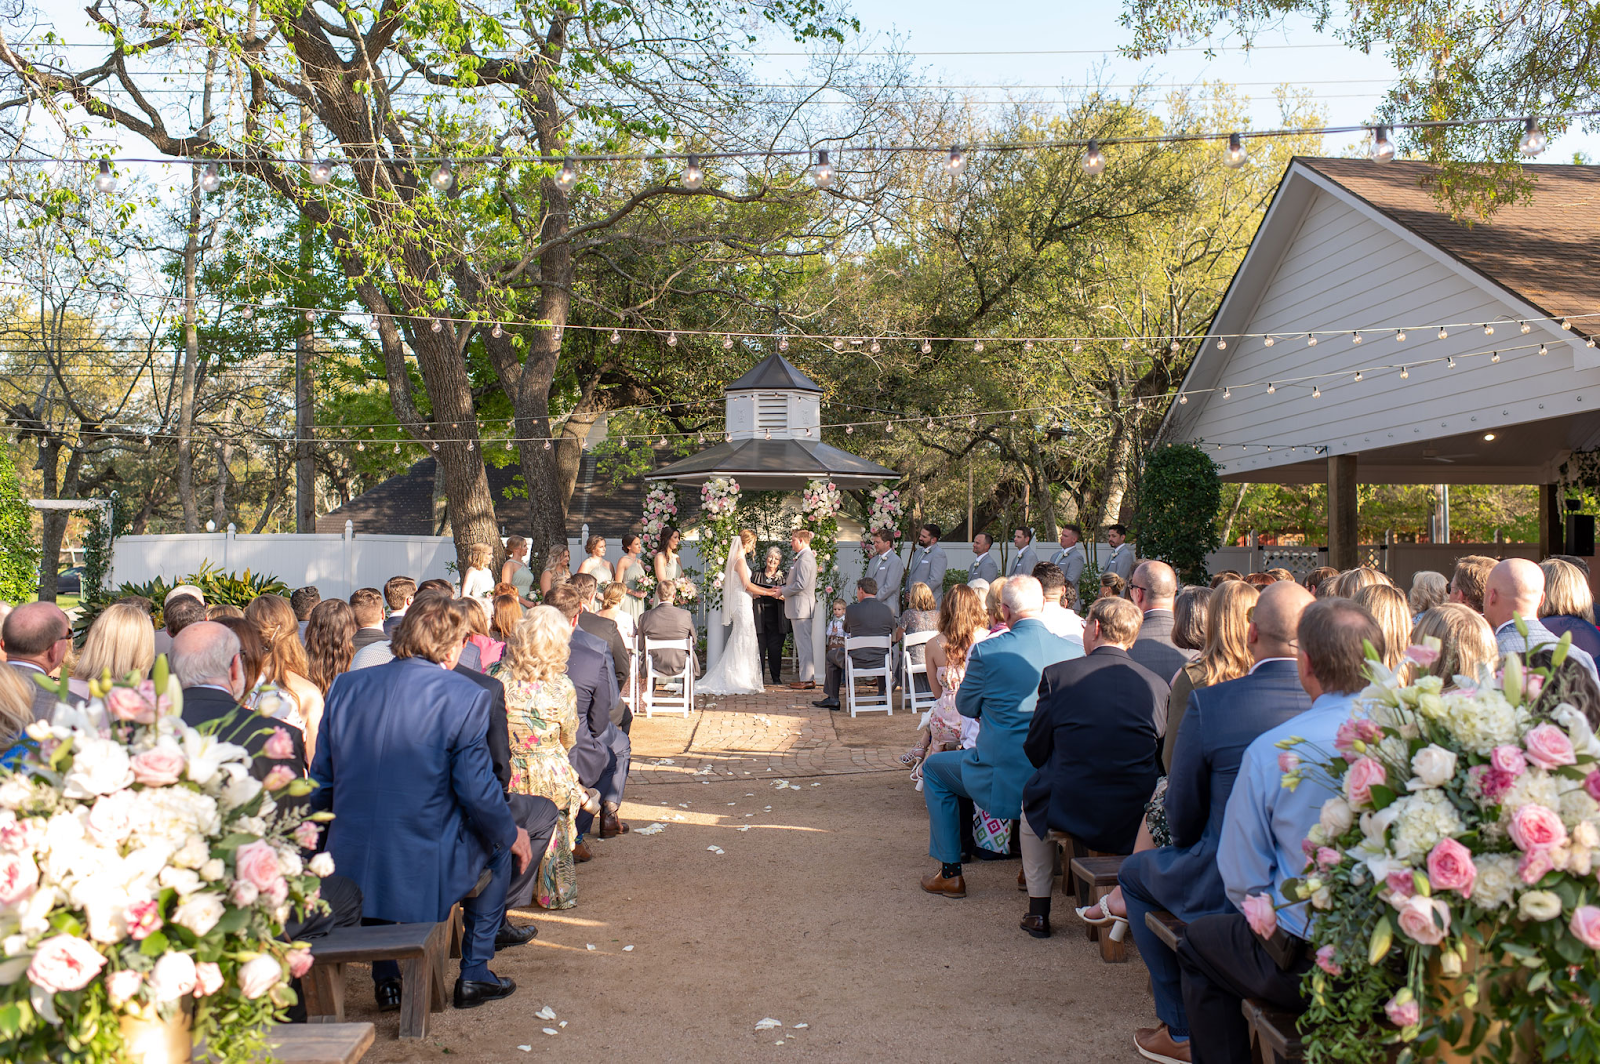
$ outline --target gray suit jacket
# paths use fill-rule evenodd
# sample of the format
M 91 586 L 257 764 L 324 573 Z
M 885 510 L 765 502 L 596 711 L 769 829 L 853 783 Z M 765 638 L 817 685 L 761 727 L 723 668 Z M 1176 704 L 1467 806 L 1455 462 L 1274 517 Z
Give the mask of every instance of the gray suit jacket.
M 815 553 L 808 547 L 796 555 L 791 566 L 789 577 L 782 590 L 784 598 L 784 617 L 797 620 L 810 620 L 814 615 L 816 592 L 817 566 Z
M 969 568 L 969 582 L 980 579 L 992 583 L 999 575 L 999 566 L 992 550 L 982 555 L 975 557 Z
M 640 652 L 644 646 L 644 638 L 676 640 L 687 638 L 692 649 L 697 637 L 692 615 L 686 609 L 673 605 L 659 604 L 641 615 L 636 623 Z M 683 670 L 685 662 L 685 652 L 676 650 L 660 650 L 651 652 L 654 666 L 659 673 L 676 674 Z
M 903 578 L 904 566 L 898 554 L 893 549 L 885 554 L 873 556 L 867 563 L 864 575 L 877 581 L 878 588 L 875 596 L 877 600 L 888 605 L 893 609 L 897 607 L 901 583 Z
M 946 555 L 942 547 L 936 544 L 929 548 L 916 547 L 913 552 L 910 566 L 906 576 L 906 584 L 908 591 L 912 584 L 919 582 L 926 584 L 933 593 L 936 603 L 942 603 L 945 576 L 948 564 Z
M 60 696 L 39 686 L 34 677 L 42 677 L 49 679 L 43 670 L 29 662 L 10 662 L 10 667 L 21 677 L 31 690 L 33 716 L 36 721 L 50 721 Z M 84 704 L 86 700 L 80 695 L 68 693 L 67 702 L 75 706 Z
M 1537 619 L 1523 618 L 1529 633 L 1525 641 L 1519 633 L 1514 620 L 1505 622 L 1495 633 L 1498 650 L 1502 657 L 1509 653 L 1525 654 L 1529 650 L 1540 646 L 1559 642 L 1559 638 Z M 1600 678 L 1594 658 L 1585 651 L 1574 645 L 1569 647 L 1568 656 L 1582 664 L 1599 684 Z
M 849 605 L 846 610 L 844 625 L 847 636 L 856 638 L 871 637 L 892 637 L 896 624 L 896 616 L 887 604 L 876 599 L 866 599 Z M 859 649 L 850 653 L 857 667 L 874 668 L 882 665 L 885 655 L 885 651 L 873 649 Z
M 1136 639 L 1128 651 L 1128 657 L 1153 672 L 1170 686 L 1172 679 L 1180 669 L 1195 659 L 1197 653 L 1176 647 L 1171 638 L 1174 615 L 1170 610 L 1159 609 L 1146 612 Z M 1167 704 L 1164 700 L 1159 708 L 1155 722 L 1158 735 L 1165 735 Z
M 1082 544 L 1078 543 L 1066 550 L 1059 550 L 1052 559 L 1053 563 L 1062 568 L 1068 585 L 1076 589 L 1086 565 L 1086 552 Z
M 1135 565 L 1135 549 L 1131 543 L 1125 542 L 1122 545 L 1113 549 L 1102 572 L 1114 572 L 1125 580 L 1129 579 Z
M 1031 575 L 1033 568 L 1039 561 L 1032 542 L 1017 554 L 1007 572 L 1007 576 Z

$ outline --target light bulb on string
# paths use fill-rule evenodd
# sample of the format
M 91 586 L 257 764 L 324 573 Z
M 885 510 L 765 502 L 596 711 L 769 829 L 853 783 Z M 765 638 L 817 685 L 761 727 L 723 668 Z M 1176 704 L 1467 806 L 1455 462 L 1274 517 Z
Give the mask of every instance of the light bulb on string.
M 778 348 L 780 352 L 787 352 L 789 348 L 789 340 L 787 334 L 779 337 Z
M 1449 334 L 1446 328 L 1441 327 L 1437 333 L 1438 339 L 1443 340 L 1447 339 Z
M 1501 359 L 1500 353 L 1497 351 L 1492 352 L 1491 363 L 1499 363 Z
M 1314 335 L 1308 336 L 1307 346 L 1316 346 L 1318 342 L 1318 338 Z
M 1098 177 L 1104 172 L 1106 165 L 1106 158 L 1099 145 L 1097 140 L 1091 139 L 1088 144 L 1081 163 L 1084 172 L 1091 177 Z
M 1526 334 L 1531 331 L 1531 325 L 1527 322 L 1522 322 L 1520 325 L 1520 329 L 1521 333 Z
M 881 346 L 878 340 L 876 338 L 872 340 L 870 347 L 870 353 L 877 354 L 881 352 Z
M 1548 142 L 1546 134 L 1540 129 L 1535 118 L 1531 116 L 1525 120 L 1525 130 L 1519 141 L 1518 150 L 1525 156 L 1534 157 L 1542 153 L 1545 149 Z
M 314 310 L 308 309 L 303 312 L 304 320 L 309 323 L 314 322 L 316 316 Z
M 1362 336 L 1359 332 L 1355 332 L 1353 335 L 1352 343 L 1358 345 L 1364 341 Z
M 116 179 L 107 160 L 101 159 L 98 163 L 97 174 L 95 178 L 95 186 L 103 193 L 110 193 L 116 189 Z
M 926 338 L 922 341 L 920 350 L 922 354 L 929 354 L 932 350 L 931 342 Z
M 966 160 L 964 154 L 959 147 L 952 146 L 943 167 L 951 178 L 959 177 L 964 169 Z
M 977 353 L 981 353 L 985 350 L 983 340 L 977 340 L 974 343 L 973 351 Z
M 1218 338 L 1216 344 L 1217 350 L 1225 350 L 1227 347 L 1227 341 L 1223 338 Z M 1129 345 L 1126 341 L 1123 345 L 1125 350 Z
M 817 154 L 816 166 L 813 172 L 813 178 L 815 186 L 820 189 L 826 189 L 832 186 L 834 175 L 834 169 L 830 161 L 828 149 L 820 149 Z
M 433 333 L 438 334 L 442 332 L 443 328 L 443 323 L 438 319 L 436 318 L 431 320 L 430 325 L 430 331 Z
M 621 340 L 621 335 L 619 330 L 614 329 L 610 335 L 609 342 L 614 345 L 620 344 Z
M 657 444 L 658 447 L 663 447 L 667 446 L 667 441 L 664 435 L 658 439 Z M 769 437 L 770 439 L 770 432 Z
M 400 443 L 396 443 L 393 448 L 393 453 L 398 455 L 401 451 Z
M 765 440 L 772 440 L 771 430 L 767 429 L 765 433 Z
M 1563 318 L 1560 323 L 1561 330 L 1569 331 L 1573 328 L 1571 323 L 1567 318 Z
M 217 192 L 221 187 L 222 179 L 217 167 L 216 163 L 212 162 L 205 165 L 199 181 L 199 187 L 208 194 Z
M 431 173 L 430 182 L 434 188 L 442 192 L 449 191 L 455 182 L 455 175 L 448 159 L 441 160 L 439 166 Z
M 1447 368 L 1452 369 L 1456 368 L 1456 364 L 1453 356 L 1447 357 Z
M 1592 348 L 1596 347 L 1596 341 L 1595 337 L 1591 336 L 1586 339 L 1585 346 L 1588 348 Z
M 1269 382 L 1266 390 L 1267 394 L 1275 394 L 1276 390 L 1275 383 Z
M 568 158 L 563 163 L 554 180 L 555 184 L 563 191 L 568 191 L 575 185 L 578 175 L 576 167 L 572 159 Z
M 1121 345 L 1124 351 L 1131 350 L 1134 341 L 1130 338 L 1124 338 Z
M 1363 371 L 1356 371 L 1353 378 L 1354 382 L 1360 382 L 1364 379 L 1364 375 Z
M 503 336 L 504 332 L 502 325 L 498 322 L 496 322 L 491 329 L 491 336 L 495 338 L 499 338 Z
M 1548 354 L 1548 349 L 1545 344 L 1541 344 L 1538 350 L 1538 354 L 1541 356 L 1544 356 Z
M 1393 160 L 1396 153 L 1396 148 L 1389 136 L 1389 127 L 1385 125 L 1377 125 L 1374 129 L 1372 146 L 1370 152 L 1370 157 L 1374 162 L 1385 163 Z
M 1263 346 L 1271 348 L 1275 343 L 1275 338 L 1269 335 L 1263 338 Z
M 1400 374 L 1400 379 L 1409 379 L 1409 368 L 1405 366 L 1402 366 Z
M 1221 397 L 1224 399 L 1231 399 L 1231 387 L 1225 387 Z
M 1072 349 L 1074 354 L 1081 353 L 1083 349 L 1083 345 L 1081 341 L 1074 341 L 1073 347 Z
M 543 443 L 543 449 L 547 451 L 552 450 L 552 442 L 547 438 Z
M 926 428 L 930 431 L 934 429 L 934 420 L 930 417 L 926 424 Z
M 704 173 L 699 164 L 698 157 L 694 155 L 688 155 L 682 176 L 682 185 L 691 190 L 697 190 L 702 186 L 704 179 Z
M 113 311 L 117 311 L 121 309 L 123 305 L 123 299 L 120 293 L 114 293 L 110 299 L 110 307 Z
M 1034 350 L 1034 344 L 1033 340 L 1029 339 L 1024 341 L 1023 346 L 1024 351 L 1030 352 Z
M 467 450 L 471 452 L 475 451 L 475 442 L 469 440 L 467 446 Z
M 1236 169 L 1241 167 L 1248 161 L 1248 153 L 1243 146 L 1240 134 L 1232 132 L 1229 136 L 1228 145 L 1223 155 L 1223 163 L 1230 168 Z
M 672 331 L 667 338 L 666 342 L 669 347 L 676 347 L 678 343 L 678 334 L 674 331 Z
M 329 184 L 333 175 L 333 167 L 331 161 L 318 159 L 310 162 L 308 166 L 308 177 L 314 185 L 323 186 Z
M 837 352 L 843 352 L 845 344 L 843 338 L 834 338 L 832 345 L 833 349 Z
M 885 429 L 886 433 L 892 434 L 894 431 L 894 422 L 890 421 L 886 422 Z
M 846 434 L 849 435 L 853 434 L 854 429 L 854 425 L 847 425 L 845 428 Z
M 1312 394 L 1312 399 L 1319 399 L 1321 396 L 1320 386 L 1314 386 Z
M 734 340 L 732 334 L 725 334 L 722 341 L 722 348 L 725 350 L 729 350 L 733 348 L 734 344 Z
M 1186 394 L 1180 393 L 1178 400 L 1179 405 L 1187 405 L 1188 401 Z M 1013 420 L 1016 418 L 1013 414 Z
M 1485 324 L 1483 328 L 1484 335 L 1488 336 L 1492 336 L 1495 330 L 1492 324 Z

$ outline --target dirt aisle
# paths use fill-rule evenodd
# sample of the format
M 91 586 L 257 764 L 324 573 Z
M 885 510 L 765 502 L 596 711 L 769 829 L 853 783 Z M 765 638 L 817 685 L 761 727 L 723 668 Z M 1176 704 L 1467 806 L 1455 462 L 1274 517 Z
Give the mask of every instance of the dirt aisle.
M 632 734 L 639 755 L 624 814 L 636 829 L 661 822 L 664 831 L 598 842 L 596 860 L 580 867 L 580 903 L 569 911 L 516 914 L 540 925 L 535 943 L 499 954 L 495 969 L 519 983 L 513 998 L 474 1011 L 437 1013 L 427 1043 L 398 1043 L 395 1016 L 374 1014 L 364 975 L 353 977 L 347 1004 L 353 1019 L 376 1019 L 380 1028 L 369 1061 L 561 1059 L 567 1061 L 915 1060 L 1134 1060 L 1132 1028 L 1154 1022 L 1142 964 L 1104 965 L 1058 893 L 1055 938 L 1036 942 L 1016 928 L 1027 903 L 1015 884 L 1016 860 L 967 866 L 968 898 L 955 901 L 925 895 L 917 882 L 928 870 L 925 806 L 903 772 L 873 768 L 901 750 L 915 717 L 831 719 L 778 695 L 677 721 L 638 721 Z M 756 1030 L 765 1017 L 782 1021 L 782 1029 Z M 534 1015 L 546 1005 L 557 1015 L 553 1022 Z

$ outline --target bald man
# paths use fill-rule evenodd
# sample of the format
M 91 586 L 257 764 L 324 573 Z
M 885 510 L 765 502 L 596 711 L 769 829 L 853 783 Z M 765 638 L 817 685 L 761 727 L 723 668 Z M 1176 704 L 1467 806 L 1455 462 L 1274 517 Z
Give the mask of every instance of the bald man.
M 1490 572 L 1484 591 L 1482 614 L 1494 630 L 1500 654 L 1516 653 L 1523 654 L 1534 647 L 1559 642 L 1558 637 L 1538 620 L 1538 611 L 1544 595 L 1544 577 L 1542 569 L 1531 560 L 1511 558 L 1498 562 Z M 1594 657 L 1573 645 L 1568 655 L 1579 661 L 1600 684 Z M 1528 630 L 1525 638 L 1517 629 L 1518 618 Z
M 1193 692 L 1182 716 L 1170 723 L 1178 733 L 1168 774 L 1167 809 L 1173 844 L 1127 857 L 1118 873 L 1130 927 L 1149 972 L 1160 1026 L 1136 1031 L 1136 1046 L 1148 1059 L 1189 1060 L 1188 1021 L 1181 994 L 1181 976 L 1176 956 L 1144 925 L 1145 912 L 1167 910 L 1187 921 L 1205 915 L 1232 911 L 1217 864 L 1224 814 L 1246 749 L 1257 736 L 1310 708 L 1311 701 L 1299 680 L 1295 634 L 1303 611 L 1315 598 L 1295 581 L 1281 581 L 1263 589 L 1247 631 L 1247 646 L 1255 664 L 1247 676 Z
M 1128 586 L 1128 599 L 1142 611 L 1143 618 L 1138 636 L 1128 650 L 1128 656 L 1170 684 L 1176 673 L 1195 658 L 1196 652 L 1178 648 L 1172 639 L 1173 611 L 1178 585 L 1174 570 L 1167 563 L 1146 559 L 1133 570 Z M 1166 706 L 1163 702 L 1156 724 L 1159 735 L 1167 733 Z
M 0 629 L 9 666 L 23 678 L 32 692 L 32 708 L 35 720 L 48 722 L 60 696 L 38 685 L 37 677 L 53 680 L 70 648 L 71 626 L 66 614 L 52 602 L 34 602 L 18 606 L 7 615 Z M 66 701 L 73 705 L 81 705 L 85 700 L 77 694 L 69 694 Z

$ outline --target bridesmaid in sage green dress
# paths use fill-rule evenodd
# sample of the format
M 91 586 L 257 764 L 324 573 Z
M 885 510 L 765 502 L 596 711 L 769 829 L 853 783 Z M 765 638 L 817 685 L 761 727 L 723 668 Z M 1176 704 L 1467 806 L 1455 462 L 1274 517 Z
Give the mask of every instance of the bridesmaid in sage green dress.
M 653 558 L 653 569 L 658 588 L 666 581 L 675 582 L 682 577 L 682 568 L 677 551 L 681 540 L 680 532 L 669 526 L 663 529 L 659 542 L 660 548 Z
M 641 556 L 643 547 L 641 536 L 632 533 L 622 536 L 623 553 L 616 566 L 616 579 L 624 586 L 625 594 L 619 608 L 626 612 L 636 620 L 646 610 L 645 593 L 639 588 L 639 582 L 646 572 Z
M 528 544 L 525 538 L 518 536 L 509 536 L 506 542 L 507 559 L 503 565 L 500 578 L 502 583 L 509 583 L 513 585 L 519 598 L 519 604 L 525 609 L 530 608 L 537 604 L 533 597 L 533 589 L 534 575 L 526 563 Z

